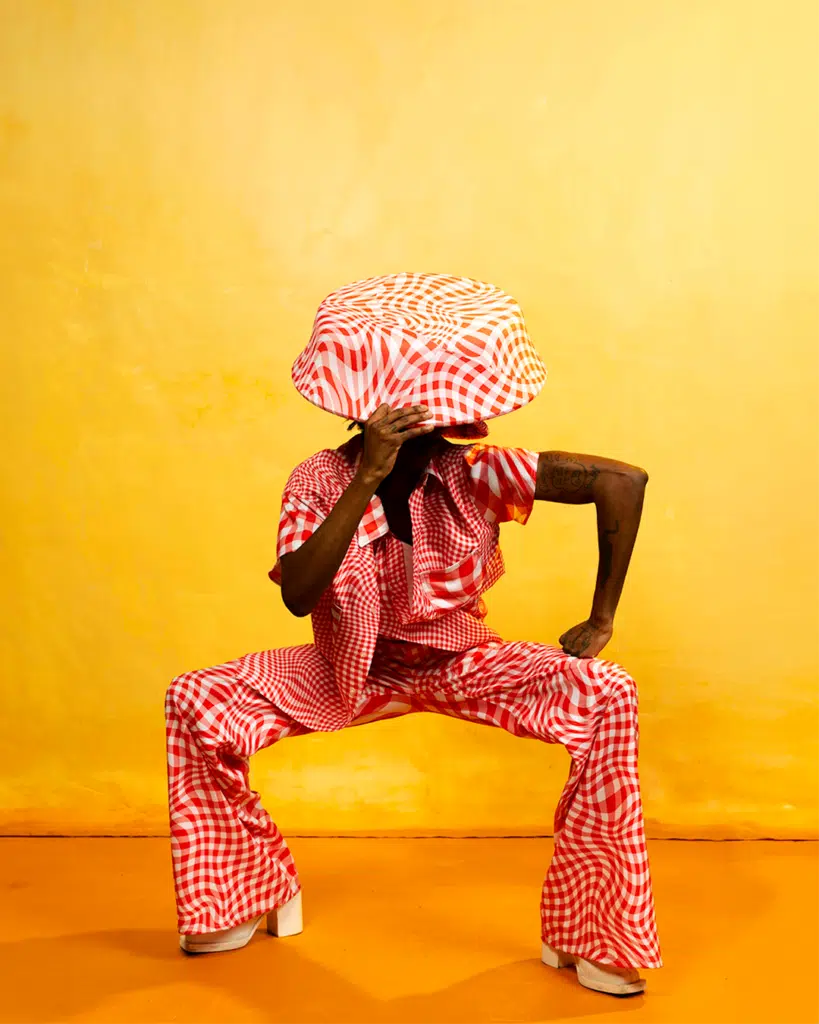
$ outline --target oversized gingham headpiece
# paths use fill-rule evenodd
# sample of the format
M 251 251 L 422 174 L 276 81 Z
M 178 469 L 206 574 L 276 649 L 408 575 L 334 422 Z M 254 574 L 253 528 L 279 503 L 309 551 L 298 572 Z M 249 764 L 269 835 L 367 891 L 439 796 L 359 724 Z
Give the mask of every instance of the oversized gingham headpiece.
M 488 433 L 484 421 L 523 406 L 538 394 L 546 380 L 546 369 L 528 336 L 521 311 L 514 299 L 493 285 L 453 276 L 409 273 L 374 278 L 348 285 L 329 295 L 319 306 L 309 344 L 293 364 L 292 377 L 299 392 L 316 406 L 348 419 L 365 422 L 383 402 L 395 407 L 422 405 L 429 407 L 434 422 L 452 436 L 479 437 Z

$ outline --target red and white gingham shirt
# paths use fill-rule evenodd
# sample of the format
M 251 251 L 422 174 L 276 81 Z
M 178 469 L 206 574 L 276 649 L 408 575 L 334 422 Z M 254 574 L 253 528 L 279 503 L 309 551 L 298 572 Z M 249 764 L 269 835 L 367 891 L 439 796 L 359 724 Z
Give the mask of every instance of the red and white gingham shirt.
M 504 574 L 503 558 L 498 546 L 499 524 L 510 521 L 526 523 L 534 503 L 538 452 L 477 444 L 468 446 L 450 445 L 432 459 L 409 500 L 413 534 L 410 580 L 405 546 L 391 533 L 380 498 L 374 495 L 354 535 L 345 563 L 349 561 L 354 548 L 371 548 L 377 575 L 377 592 L 362 588 L 358 599 L 378 602 L 378 635 L 458 652 L 483 643 L 500 641 L 500 637 L 483 623 L 486 611 L 481 595 Z M 295 469 L 284 492 L 277 547 L 278 558 L 300 547 L 321 524 L 352 480 L 360 458 L 361 440 L 359 436 L 338 449 L 321 451 Z M 312 616 L 317 643 L 332 636 L 334 601 L 322 599 Z M 280 584 L 280 567 L 278 561 L 269 576 Z

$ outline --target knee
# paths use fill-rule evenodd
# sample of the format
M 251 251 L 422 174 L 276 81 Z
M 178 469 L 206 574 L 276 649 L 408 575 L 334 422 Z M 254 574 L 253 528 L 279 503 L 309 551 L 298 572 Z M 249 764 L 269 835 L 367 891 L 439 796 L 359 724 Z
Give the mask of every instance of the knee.
M 167 689 L 165 697 L 165 705 L 166 715 L 183 715 L 196 699 L 197 693 L 201 690 L 200 673 L 194 671 L 181 674 L 173 679 Z
M 613 665 L 611 672 L 611 697 L 621 697 L 629 704 L 637 705 L 638 697 L 638 692 L 637 685 L 633 677 L 626 671 L 618 665 Z
M 587 663 L 590 668 L 596 687 L 611 699 L 619 696 L 625 699 L 630 703 L 637 703 L 637 684 L 631 675 L 621 666 L 613 662 L 600 659 L 596 659 Z

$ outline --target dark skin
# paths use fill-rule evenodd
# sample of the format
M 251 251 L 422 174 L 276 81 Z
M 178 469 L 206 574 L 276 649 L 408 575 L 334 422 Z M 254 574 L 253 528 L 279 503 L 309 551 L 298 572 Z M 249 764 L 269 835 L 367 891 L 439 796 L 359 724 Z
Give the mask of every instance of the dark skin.
M 536 499 L 569 504 L 596 504 L 599 562 L 590 616 L 561 635 L 560 642 L 564 651 L 578 657 L 596 657 L 612 637 L 614 616 L 622 590 L 640 522 L 648 474 L 640 468 L 601 457 L 587 456 L 557 451 L 540 452 L 537 475 Z
M 285 605 L 297 617 L 310 614 L 335 575 L 373 495 L 379 493 L 390 529 L 401 541 L 413 542 L 408 502 L 433 454 L 447 443 L 429 421 L 429 411 L 420 406 L 394 410 L 383 404 L 363 426 L 363 453 L 354 478 L 322 525 L 299 549 L 281 557 L 282 594 Z M 570 504 L 596 504 L 599 561 L 590 617 L 565 632 L 559 639 L 565 653 L 586 659 L 600 654 L 613 634 L 613 622 L 639 526 L 648 475 L 640 468 L 608 459 L 550 450 L 539 454 L 535 499 Z

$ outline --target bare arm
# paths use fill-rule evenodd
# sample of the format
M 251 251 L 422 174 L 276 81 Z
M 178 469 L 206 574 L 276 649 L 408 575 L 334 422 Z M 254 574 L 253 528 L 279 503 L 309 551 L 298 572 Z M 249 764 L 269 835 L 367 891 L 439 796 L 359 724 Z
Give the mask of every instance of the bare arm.
M 595 503 L 597 513 L 599 564 L 590 617 L 564 634 L 559 638 L 565 652 L 580 657 L 594 657 L 605 647 L 612 635 L 614 615 L 619 601 L 639 526 L 648 474 L 637 467 L 603 458 L 553 451 L 539 454 L 536 493 L 536 499 L 573 504 Z
M 393 468 L 400 446 L 408 439 L 431 431 L 433 426 L 421 422 L 428 418 L 428 409 L 418 406 L 393 411 L 384 404 L 373 415 L 365 426 L 363 455 L 357 473 L 324 521 L 308 540 L 296 550 L 281 557 L 281 584 L 282 598 L 289 611 L 300 617 L 310 614 L 335 576 L 364 513 L 379 484 Z

